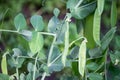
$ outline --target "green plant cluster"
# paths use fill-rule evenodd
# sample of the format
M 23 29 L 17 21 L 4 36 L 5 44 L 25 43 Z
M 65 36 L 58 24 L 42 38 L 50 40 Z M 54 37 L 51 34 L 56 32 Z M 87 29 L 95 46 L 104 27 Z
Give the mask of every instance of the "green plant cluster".
M 34 29 L 28 29 L 26 20 L 23 14 L 19 13 L 14 19 L 14 25 L 16 29 L 12 30 L 4 29 L 1 28 L 0 31 L 1 35 L 1 39 L 4 40 L 3 38 L 10 39 L 2 36 L 2 35 L 6 35 L 10 33 L 11 35 L 14 34 L 12 37 L 17 39 L 17 41 L 14 46 L 14 47 L 9 48 L 9 46 L 4 53 L 2 50 L 1 65 L 1 69 L 2 73 L 0 75 L 0 80 L 46 80 L 50 78 L 52 78 L 52 80 L 118 80 L 120 79 L 119 75 L 120 67 L 119 61 L 120 63 L 120 42 L 119 29 L 117 32 L 117 14 L 118 14 L 117 10 L 117 5 L 119 1 L 115 0 L 107 1 L 109 0 L 70 0 L 66 1 L 66 7 L 68 11 L 64 17 L 63 21 L 59 19 L 60 11 L 58 8 L 54 8 L 53 12 L 54 16 L 49 20 L 47 27 L 46 28 L 45 22 L 42 16 L 40 15 L 35 14 L 30 18 L 30 22 L 33 28 Z M 107 14 L 106 11 L 106 3 L 110 3 L 111 4 L 110 15 L 110 24 L 108 23 L 111 27 L 107 28 L 105 27 L 105 31 L 103 34 L 102 31 L 103 27 L 107 25 L 102 26 L 103 24 L 102 20 L 103 18 L 102 17 Z M 14 42 L 14 38 L 13 41 L 11 38 L 11 42 Z

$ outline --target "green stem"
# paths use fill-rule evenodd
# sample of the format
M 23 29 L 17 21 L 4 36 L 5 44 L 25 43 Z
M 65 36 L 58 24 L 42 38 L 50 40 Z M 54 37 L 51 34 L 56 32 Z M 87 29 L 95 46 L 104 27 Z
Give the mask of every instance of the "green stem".
M 107 51 L 109 50 L 106 50 L 105 57 L 105 80 L 107 80 Z
M 55 41 L 56 41 L 56 35 L 55 35 L 52 43 L 51 46 L 48 57 L 47 65 L 48 67 L 50 63 L 53 50 Z
M 38 53 L 35 59 L 35 62 L 33 75 L 33 80 L 35 80 L 35 75 L 36 69 L 36 65 L 38 57 L 39 54 Z
M 18 31 L 10 30 L 8 30 L 0 29 L 0 32 L 7 32 L 16 33 L 20 33 Z
M 17 80 L 19 80 L 19 72 L 17 66 L 16 68 L 16 73 L 17 75 L 16 76 Z
M 85 37 L 79 37 L 79 38 L 71 42 L 69 46 L 70 47 L 77 41 L 84 38 Z
M 46 75 L 47 75 L 45 71 L 42 76 L 41 80 L 45 80 Z

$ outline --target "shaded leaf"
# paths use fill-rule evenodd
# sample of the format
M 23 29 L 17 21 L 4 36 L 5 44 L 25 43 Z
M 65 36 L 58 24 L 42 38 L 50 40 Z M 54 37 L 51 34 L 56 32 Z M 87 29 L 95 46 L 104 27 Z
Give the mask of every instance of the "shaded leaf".
M 36 31 L 42 31 L 44 27 L 44 25 L 43 18 L 39 15 L 35 15 L 31 17 L 30 21 L 32 25 Z
M 102 37 L 101 44 L 103 46 L 101 46 L 104 51 L 106 49 L 113 38 L 116 31 L 116 27 L 115 27 L 113 28 L 112 28 L 107 32 L 103 38 Z
M 9 80 L 10 79 L 8 75 L 4 74 L 1 74 L 0 72 L 0 80 Z
M 69 55 L 67 56 L 69 60 L 70 59 L 74 59 L 78 58 L 79 48 L 80 47 L 76 46 L 72 48 Z
M 103 80 L 103 76 L 102 76 L 98 73 L 90 73 L 89 76 L 89 80 Z
M 14 23 L 17 30 L 19 31 L 25 29 L 27 24 L 26 25 L 26 21 L 22 13 L 19 13 L 14 19 Z
M 91 62 L 87 64 L 86 67 L 90 70 L 94 71 L 100 66 L 98 64 L 94 62 Z

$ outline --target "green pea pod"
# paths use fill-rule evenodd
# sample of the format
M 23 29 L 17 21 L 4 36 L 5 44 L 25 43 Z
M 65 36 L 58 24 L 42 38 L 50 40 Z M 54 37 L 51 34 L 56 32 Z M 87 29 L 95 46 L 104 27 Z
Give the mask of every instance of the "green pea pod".
M 86 62 L 86 44 L 87 40 L 85 40 L 87 39 L 83 40 L 80 46 L 79 51 L 79 61 L 78 62 L 79 64 L 78 69 L 79 67 L 79 72 L 83 78 L 84 75 Z
M 97 2 L 99 15 L 101 15 L 104 9 L 104 6 L 105 0 L 98 0 Z
M 4 74 L 8 74 L 7 68 L 6 55 L 3 55 L 2 59 L 1 64 L 2 73 Z
M 100 42 L 100 23 L 101 17 L 98 12 L 98 9 L 96 9 L 94 16 L 93 29 L 93 36 L 94 40 L 96 43 L 97 44 L 100 46 L 101 45 Z
M 116 0 L 114 0 L 112 1 L 111 14 L 111 27 L 115 27 L 117 20 L 117 9 L 116 4 Z

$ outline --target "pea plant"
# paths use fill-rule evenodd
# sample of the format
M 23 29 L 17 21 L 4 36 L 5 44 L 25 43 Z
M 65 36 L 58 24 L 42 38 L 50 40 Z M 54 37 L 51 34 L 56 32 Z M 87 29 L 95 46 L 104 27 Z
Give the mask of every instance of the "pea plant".
M 19 13 L 14 19 L 15 30 L 1 29 L 3 28 L 0 29 L 1 37 L 2 39 L 5 32 L 6 36 L 8 34 L 14 34 L 16 35 L 18 39 L 23 40 L 23 42 L 20 47 L 18 46 L 19 42 L 16 42 L 16 47 L 15 47 L 11 49 L 5 49 L 7 50 L 0 53 L 2 53 L 1 62 L 1 68 L 2 72 L 0 75 L 0 80 L 49 80 L 50 77 L 52 77 L 52 80 L 119 80 L 118 75 L 112 78 L 108 76 L 113 75 L 114 75 L 110 69 L 115 66 L 119 66 L 120 55 L 119 54 L 119 50 L 112 51 L 110 47 L 111 46 L 111 42 L 116 35 L 117 9 L 116 4 L 117 0 L 111 0 L 110 2 L 112 6 L 111 7 L 111 16 L 110 23 L 111 26 L 104 35 L 101 31 L 101 19 L 105 8 L 104 8 L 106 0 L 68 0 L 66 3 L 66 7 L 67 11 L 65 17 L 64 15 L 64 19 L 59 19 L 60 11 L 57 7 L 53 11 L 54 16 L 50 19 L 47 26 L 44 24 L 46 24 L 41 15 L 35 14 L 30 18 L 30 22 L 33 29 L 28 29 L 26 20 L 23 14 Z M 60 76 L 55 76 L 53 77 L 51 76 L 57 74 Z M 59 75 L 60 72 L 64 74 Z M 118 40 L 117 36 L 115 40 Z M 120 43 L 119 40 L 118 43 Z M 26 46 L 26 48 L 23 47 Z M 118 68 L 113 68 L 116 69 Z

